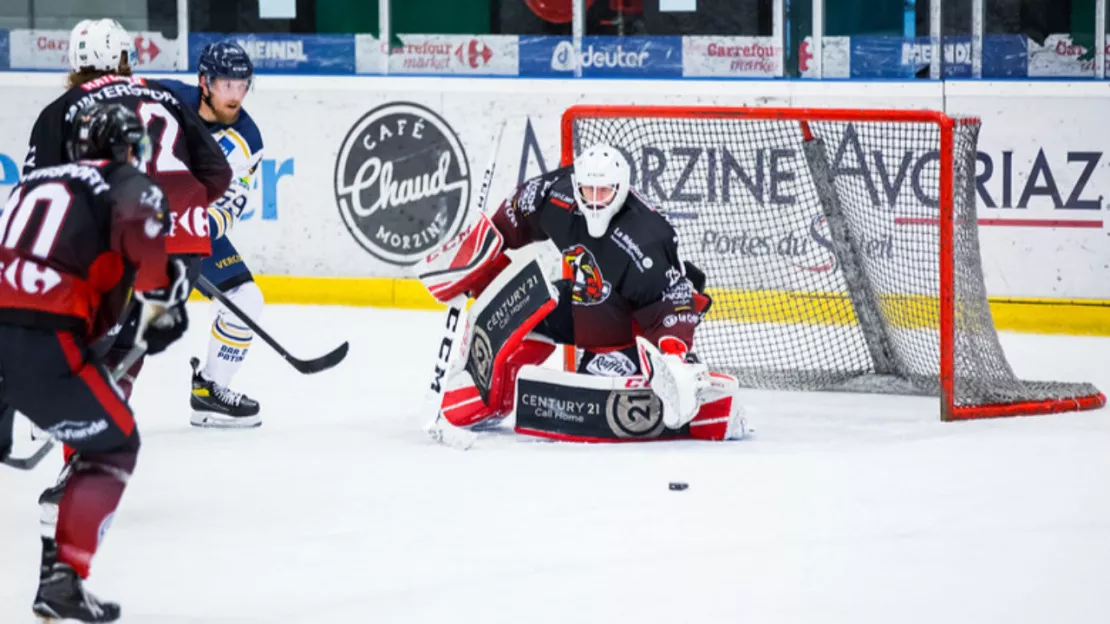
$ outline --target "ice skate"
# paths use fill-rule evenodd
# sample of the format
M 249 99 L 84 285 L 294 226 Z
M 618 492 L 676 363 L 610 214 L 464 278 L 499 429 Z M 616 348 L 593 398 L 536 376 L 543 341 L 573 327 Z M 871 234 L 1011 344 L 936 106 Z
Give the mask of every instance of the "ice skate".
M 193 370 L 191 400 L 192 413 L 191 424 L 198 427 L 229 428 L 244 428 L 261 426 L 260 409 L 259 403 L 242 394 L 204 378 L 199 369 L 200 364 L 199 359 L 194 357 L 189 361 Z
M 55 563 L 48 574 L 41 579 L 33 607 L 33 611 L 41 621 L 53 624 L 81 624 L 113 622 L 120 617 L 120 608 L 118 604 L 101 601 L 84 589 L 83 582 L 71 567 L 63 563 Z

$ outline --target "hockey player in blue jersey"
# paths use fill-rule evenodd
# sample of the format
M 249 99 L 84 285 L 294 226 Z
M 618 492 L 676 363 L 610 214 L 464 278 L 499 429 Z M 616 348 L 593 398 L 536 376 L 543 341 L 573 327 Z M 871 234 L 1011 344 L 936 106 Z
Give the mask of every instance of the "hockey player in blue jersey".
M 240 217 L 253 211 L 263 147 L 262 137 L 256 123 L 241 106 L 253 80 L 253 65 L 246 51 L 234 42 L 226 41 L 207 45 L 198 60 L 198 86 L 171 80 L 159 81 L 169 88 L 187 105 L 194 106 L 227 157 L 233 173 L 231 185 L 223 197 L 208 209 L 212 254 L 202 262 L 202 274 L 225 295 L 254 320 L 258 320 L 263 307 L 263 296 L 249 269 L 228 236 Z M 217 301 L 206 362 L 202 368 L 198 357 L 190 359 L 193 370 L 191 404 L 193 425 L 203 427 L 253 427 L 261 424 L 259 403 L 228 387 L 247 354 L 254 333 L 229 310 Z

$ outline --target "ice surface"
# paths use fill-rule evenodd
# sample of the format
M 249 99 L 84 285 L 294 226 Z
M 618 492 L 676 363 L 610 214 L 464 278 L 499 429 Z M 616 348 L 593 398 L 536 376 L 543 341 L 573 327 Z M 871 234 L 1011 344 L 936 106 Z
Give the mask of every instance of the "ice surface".
M 314 357 L 349 338 L 352 354 L 339 368 L 314 376 L 300 376 L 258 341 L 235 384 L 262 402 L 265 425 L 256 431 L 199 431 L 188 426 L 188 356 L 203 353 L 207 333 L 204 308 L 194 308 L 194 326 L 185 343 L 146 363 L 134 399 L 144 441 L 139 467 L 93 569 L 92 591 L 123 603 L 126 623 L 308 624 L 341 622 L 448 623 L 692 622 L 697 623 L 1110 622 L 1110 417 L 1101 412 L 950 424 L 938 422 L 936 400 L 850 394 L 752 393 L 750 423 L 758 431 L 743 442 L 592 446 L 530 442 L 506 432 L 485 435 L 471 452 L 454 451 L 429 441 L 409 416 L 425 384 L 439 315 L 406 311 L 285 306 L 267 308 L 264 323 L 296 353 Z M 0 468 L 0 623 L 27 622 L 38 571 L 37 494 L 54 478 L 59 458 L 30 475 Z M 1036 379 L 1089 380 L 1110 389 L 1107 340 L 1009 335 L 1002 338 L 1018 375 Z M 668 491 L 668 481 L 689 482 L 686 492 Z

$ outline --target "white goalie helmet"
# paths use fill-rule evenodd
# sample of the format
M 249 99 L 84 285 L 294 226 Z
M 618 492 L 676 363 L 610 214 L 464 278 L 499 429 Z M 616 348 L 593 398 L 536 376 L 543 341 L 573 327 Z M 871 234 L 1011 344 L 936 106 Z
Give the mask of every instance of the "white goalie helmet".
M 118 71 L 123 54 L 127 53 L 128 64 L 134 61 L 133 43 L 129 34 L 116 20 L 108 19 L 82 20 L 71 31 L 68 50 L 68 57 L 70 69 L 75 72 L 87 69 L 108 72 Z
M 595 238 L 600 238 L 604 236 L 612 219 L 623 205 L 630 191 L 631 176 L 629 163 L 619 150 L 607 144 L 598 143 L 583 152 L 574 159 L 572 181 L 575 197 L 580 211 L 585 218 L 589 235 Z

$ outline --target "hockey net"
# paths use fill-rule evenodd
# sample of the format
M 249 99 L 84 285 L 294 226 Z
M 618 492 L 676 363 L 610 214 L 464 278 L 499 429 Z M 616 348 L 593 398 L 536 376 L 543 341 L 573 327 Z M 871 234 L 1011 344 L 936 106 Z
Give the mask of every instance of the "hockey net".
M 679 233 L 681 255 L 708 274 L 707 290 L 715 302 L 696 334 L 695 349 L 712 368 L 736 375 L 744 386 L 769 389 L 826 390 L 935 395 L 941 398 L 941 417 L 946 420 L 1098 408 L 1106 400 L 1092 384 L 1021 381 L 1014 375 L 998 339 L 987 298 L 980 256 L 974 185 L 979 120 L 924 111 L 618 106 L 575 106 L 565 112 L 562 124 L 562 161 L 569 165 L 578 152 L 601 141 L 622 150 L 632 165 L 634 191 L 666 214 Z

